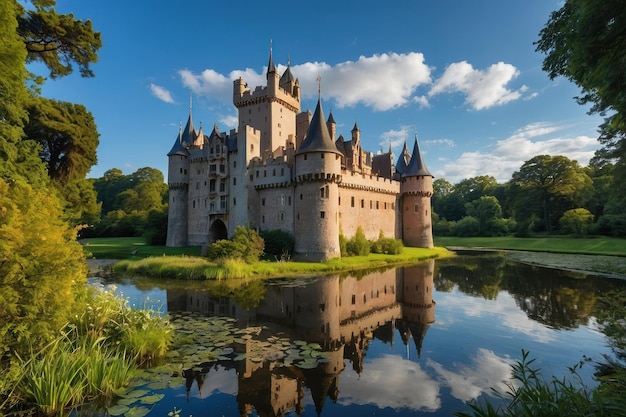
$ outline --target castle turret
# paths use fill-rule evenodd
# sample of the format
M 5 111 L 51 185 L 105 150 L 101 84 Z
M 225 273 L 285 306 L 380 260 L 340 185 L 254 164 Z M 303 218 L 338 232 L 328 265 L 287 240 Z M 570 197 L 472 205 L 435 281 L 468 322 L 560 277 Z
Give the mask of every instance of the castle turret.
M 403 230 L 403 240 L 406 245 L 411 247 L 432 248 L 433 246 L 431 211 L 431 199 L 433 192 L 433 176 L 427 169 L 422 157 L 416 134 L 414 147 L 412 155 L 407 167 L 402 173 L 401 180 L 401 188 L 403 211 L 403 218 L 402 222 Z
M 305 138 L 295 154 L 295 221 L 294 230 L 295 244 L 294 251 L 297 256 L 315 261 L 326 260 L 341 255 L 339 244 L 339 221 L 338 206 L 339 192 L 338 185 L 341 181 L 341 154 L 332 140 L 326 126 L 320 98 L 318 102 Z
M 279 84 L 279 75 L 273 60 L 272 52 L 272 48 L 270 46 L 270 53 L 267 72 L 266 75 L 268 92 L 275 95 L 278 90 Z
M 331 111 L 328 118 L 327 123 L 326 121 L 327 126 L 331 139 L 331 140 L 335 141 L 336 139 L 336 123 L 333 116 L 332 111 Z
M 184 130 L 181 126 L 177 137 L 172 148 L 168 154 L 168 180 L 169 194 L 168 217 L 168 229 L 166 242 L 166 246 L 171 247 L 187 246 L 188 226 L 188 197 L 189 175 L 189 153 L 188 149 L 195 139 L 195 129 L 194 129 L 190 110 L 189 118 Z

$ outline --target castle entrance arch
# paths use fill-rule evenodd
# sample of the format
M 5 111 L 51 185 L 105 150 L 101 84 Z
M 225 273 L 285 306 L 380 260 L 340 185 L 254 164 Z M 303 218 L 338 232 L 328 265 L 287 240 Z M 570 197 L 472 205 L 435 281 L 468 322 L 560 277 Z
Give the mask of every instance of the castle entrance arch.
M 211 243 L 215 242 L 219 240 L 226 239 L 228 238 L 226 225 L 224 223 L 221 219 L 215 219 L 211 225 L 209 231 L 209 242 Z

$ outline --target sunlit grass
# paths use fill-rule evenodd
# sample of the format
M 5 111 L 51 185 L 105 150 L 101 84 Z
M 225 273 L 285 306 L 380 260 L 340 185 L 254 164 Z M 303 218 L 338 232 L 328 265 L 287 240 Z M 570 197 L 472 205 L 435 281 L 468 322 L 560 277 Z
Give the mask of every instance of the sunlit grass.
M 525 238 L 507 237 L 463 237 L 441 236 L 435 238 L 435 245 L 440 246 L 451 247 L 455 246 L 462 247 L 474 247 L 500 249 L 535 251 L 562 253 L 626 256 L 626 240 L 617 238 L 605 237 L 593 237 L 579 238 L 560 236 L 542 236 Z
M 331 273 L 376 268 L 387 266 L 418 263 L 427 259 L 451 256 L 451 252 L 443 248 L 424 249 L 420 248 L 404 248 L 403 253 L 398 255 L 378 254 L 371 254 L 367 256 L 358 256 L 333 259 L 325 262 L 274 262 L 262 261 L 250 264 L 234 259 L 223 260 L 217 263 L 211 262 L 204 258 L 187 256 L 163 256 L 147 258 L 135 261 L 123 260 L 114 265 L 114 271 L 119 274 L 158 277 L 167 278 L 220 280 L 225 279 L 254 277 L 281 277 Z

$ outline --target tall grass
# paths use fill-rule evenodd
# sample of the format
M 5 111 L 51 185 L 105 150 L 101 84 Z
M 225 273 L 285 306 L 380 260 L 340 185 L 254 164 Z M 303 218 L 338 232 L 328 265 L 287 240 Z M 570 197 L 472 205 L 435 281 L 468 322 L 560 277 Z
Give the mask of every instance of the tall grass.
M 81 337 L 102 339 L 105 346 L 116 350 L 118 354 L 126 356 L 134 360 L 141 366 L 158 361 L 164 357 L 173 342 L 174 333 L 173 328 L 167 319 L 160 316 L 159 312 L 152 309 L 136 309 L 128 306 L 127 300 L 116 296 L 113 292 L 91 288 L 87 288 L 79 301 L 84 302 L 84 307 L 73 316 L 69 324 L 77 333 Z
M 103 339 L 82 338 L 77 345 L 71 334 L 66 334 L 52 342 L 41 351 L 22 363 L 23 373 L 17 387 L 17 393 L 26 404 L 31 404 L 45 414 L 66 414 L 71 408 L 89 400 L 111 398 L 115 390 L 128 384 L 135 368 L 132 360 L 118 354 L 114 351 L 103 346 Z
M 522 350 L 522 359 L 512 366 L 513 382 L 508 385 L 508 389 L 505 393 L 496 392 L 497 397 L 502 401 L 501 405 L 495 405 L 488 400 L 481 404 L 475 402 L 469 404 L 471 413 L 458 412 L 454 414 L 458 417 L 492 417 L 499 416 L 516 417 L 559 416 L 583 417 L 594 416 L 626 416 L 625 402 L 623 398 L 612 398 L 602 395 L 600 390 L 586 386 L 578 373 L 581 363 L 569 368 L 570 373 L 569 378 L 564 377 L 559 379 L 555 377 L 545 378 L 539 368 L 534 367 L 534 359 L 529 359 L 529 353 Z

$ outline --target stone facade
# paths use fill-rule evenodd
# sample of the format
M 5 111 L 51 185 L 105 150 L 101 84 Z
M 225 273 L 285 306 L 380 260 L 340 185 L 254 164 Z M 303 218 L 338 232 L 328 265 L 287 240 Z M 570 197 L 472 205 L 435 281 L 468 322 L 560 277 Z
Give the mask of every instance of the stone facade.
M 270 52 L 266 87 L 258 86 L 252 91 L 241 77 L 233 83 L 233 103 L 238 109 L 238 127 L 225 134 L 215 125 L 209 135 L 194 128 L 191 110 L 186 125 L 182 127 L 169 154 L 168 181 L 170 190 L 167 246 L 205 245 L 220 239 L 231 238 L 237 225 L 246 225 L 259 230 L 281 229 L 293 234 L 295 241 L 294 256 L 301 259 L 322 260 L 340 256 L 339 233 L 350 239 L 360 226 L 367 238 L 373 240 L 382 232 L 384 236 L 400 239 L 408 246 L 433 247 L 430 204 L 433 177 L 425 166 L 416 137 L 413 153 L 409 153 L 406 144 L 395 165 L 391 151 L 377 155 L 361 149 L 361 132 L 355 123 L 349 140 L 336 136 L 337 129 L 332 112 L 326 120 L 319 99 L 314 113 L 300 111 L 300 87 L 289 66 L 282 75 L 278 74 Z

